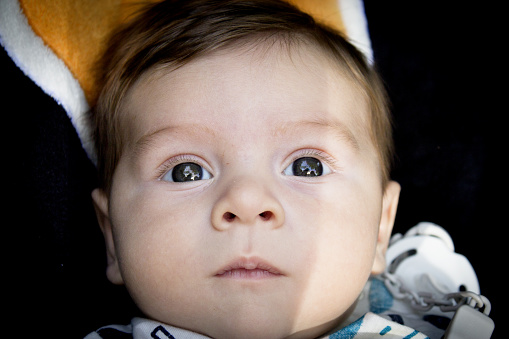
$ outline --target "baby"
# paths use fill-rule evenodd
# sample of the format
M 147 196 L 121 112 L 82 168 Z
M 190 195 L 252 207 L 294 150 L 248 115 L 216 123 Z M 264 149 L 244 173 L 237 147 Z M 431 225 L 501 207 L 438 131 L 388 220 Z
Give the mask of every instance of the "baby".
M 385 267 L 385 255 L 396 212 L 400 187 L 389 178 L 392 147 L 390 117 L 381 80 L 356 49 L 341 36 L 285 2 L 274 0 L 237 1 L 177 0 L 153 4 L 115 35 L 104 61 L 103 89 L 93 115 L 101 186 L 92 194 L 108 253 L 107 277 L 114 284 L 124 284 L 146 319 L 137 318 L 127 327 L 106 328 L 90 334 L 88 338 L 107 338 L 110 331 L 121 331 L 140 338 L 206 337 L 221 338 L 310 338 L 338 334 L 349 324 L 357 300 L 370 276 L 381 273 Z

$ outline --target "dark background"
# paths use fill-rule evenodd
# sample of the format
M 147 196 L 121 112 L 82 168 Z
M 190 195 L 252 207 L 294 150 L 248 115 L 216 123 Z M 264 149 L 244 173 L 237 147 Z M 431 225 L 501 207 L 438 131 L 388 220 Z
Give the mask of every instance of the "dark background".
M 506 314 L 499 295 L 508 255 L 502 250 L 506 243 L 504 239 L 508 223 L 505 217 L 508 203 L 505 158 L 508 153 L 504 128 L 507 108 L 502 99 L 507 91 L 506 70 L 501 52 L 505 45 L 498 13 L 502 10 L 491 2 L 482 3 L 443 1 L 391 1 L 365 0 L 364 4 L 376 63 L 385 81 L 392 103 L 397 158 L 393 178 L 401 184 L 402 189 L 394 231 L 402 233 L 420 221 L 429 221 L 441 225 L 451 234 L 457 252 L 466 256 L 475 268 L 480 283 L 481 293 L 490 299 L 492 306 L 491 318 L 497 322 L 501 314 Z
M 386 83 L 392 102 L 398 159 L 392 176 L 403 186 L 394 232 L 403 232 L 421 221 L 431 221 L 446 228 L 454 240 L 457 252 L 467 256 L 476 270 L 483 294 L 492 301 L 492 316 L 496 323 L 503 311 L 497 281 L 503 279 L 507 256 L 502 250 L 505 240 L 507 192 L 504 174 L 506 150 L 502 130 L 507 109 L 501 103 L 505 67 L 499 39 L 492 37 L 499 32 L 495 15 L 498 9 L 447 2 L 365 0 L 365 7 L 376 63 Z M 7 287 L 6 296 L 10 327 L 20 334 L 42 334 L 55 338 L 80 338 L 104 324 L 127 323 L 135 311 L 122 287 L 113 286 L 106 280 L 104 246 L 91 204 L 90 193 L 96 184 L 95 173 L 65 112 L 52 98 L 46 95 L 12 63 L 4 50 L 0 49 L 2 111 L 4 119 L 4 178 L 7 188 L 3 242 L 7 251 L 5 258 Z

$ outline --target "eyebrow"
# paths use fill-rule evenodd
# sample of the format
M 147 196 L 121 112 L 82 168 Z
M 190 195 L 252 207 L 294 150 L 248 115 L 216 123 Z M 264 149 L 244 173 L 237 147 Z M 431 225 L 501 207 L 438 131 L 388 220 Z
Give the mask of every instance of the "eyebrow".
M 357 139 L 351 130 L 343 123 L 339 121 L 333 120 L 329 120 L 321 118 L 315 118 L 317 119 L 310 120 L 291 122 L 286 123 L 281 126 L 277 127 L 274 133 L 275 136 L 279 135 L 283 135 L 289 133 L 289 131 L 312 128 L 317 128 L 330 131 L 334 134 L 336 138 L 350 145 L 355 151 L 359 151 L 360 147 L 359 143 Z
M 139 138 L 134 144 L 134 154 L 138 155 L 154 147 L 156 143 L 157 139 L 165 135 L 174 134 L 177 130 L 179 134 L 184 134 L 187 138 L 195 136 L 198 137 L 204 135 L 204 134 L 215 138 L 217 137 L 217 132 L 211 128 L 205 125 L 193 124 L 185 124 L 187 125 L 173 126 L 165 126 L 158 129 L 154 131 L 148 133 Z
M 276 127 L 273 133 L 275 137 L 292 133 L 299 133 L 297 131 L 304 129 L 314 128 L 331 131 L 338 140 L 345 142 L 349 145 L 356 151 L 360 150 L 360 146 L 358 141 L 352 132 L 344 123 L 334 120 L 330 120 L 319 118 L 311 120 L 298 121 L 292 122 L 288 122 Z M 154 131 L 144 135 L 137 140 L 134 145 L 134 155 L 138 155 L 156 146 L 157 139 L 165 135 L 170 135 L 177 131 L 182 134 L 187 138 L 194 137 L 198 137 L 206 135 L 207 138 L 219 138 L 218 132 L 211 128 L 205 125 L 195 124 L 186 124 L 177 126 L 165 126 Z

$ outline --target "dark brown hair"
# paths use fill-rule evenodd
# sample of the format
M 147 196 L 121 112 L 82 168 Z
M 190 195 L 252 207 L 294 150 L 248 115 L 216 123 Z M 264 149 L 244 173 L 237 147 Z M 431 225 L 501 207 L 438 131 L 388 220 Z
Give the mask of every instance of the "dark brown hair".
M 348 73 L 365 93 L 371 110 L 370 132 L 372 141 L 378 151 L 383 185 L 388 182 L 393 150 L 390 117 L 383 85 L 377 74 L 365 60 L 363 55 L 339 33 L 318 23 L 309 15 L 281 0 L 168 0 L 149 5 L 130 22 L 118 30 L 112 37 L 110 46 L 101 61 L 99 81 L 102 90 L 91 116 L 96 146 L 98 168 L 101 186 L 109 194 L 112 176 L 121 155 L 126 136 L 121 104 L 128 90 L 142 74 L 156 66 L 179 67 L 195 59 L 219 49 L 247 42 L 256 43 L 258 39 L 278 41 L 290 46 L 303 41 L 313 44 L 337 61 L 338 65 Z

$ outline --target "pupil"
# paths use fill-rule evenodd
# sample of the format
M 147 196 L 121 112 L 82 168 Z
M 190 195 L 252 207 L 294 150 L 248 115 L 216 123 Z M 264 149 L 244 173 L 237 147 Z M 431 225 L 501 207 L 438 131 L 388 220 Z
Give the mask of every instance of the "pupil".
M 172 174 L 172 178 L 174 182 L 181 182 L 192 181 L 201 179 L 203 174 L 201 166 L 194 163 L 183 163 L 174 167 Z
M 322 175 L 323 171 L 323 168 L 320 161 L 318 159 L 310 157 L 304 157 L 296 160 L 293 165 L 293 172 L 295 176 L 305 176 L 309 177 L 318 176 Z

